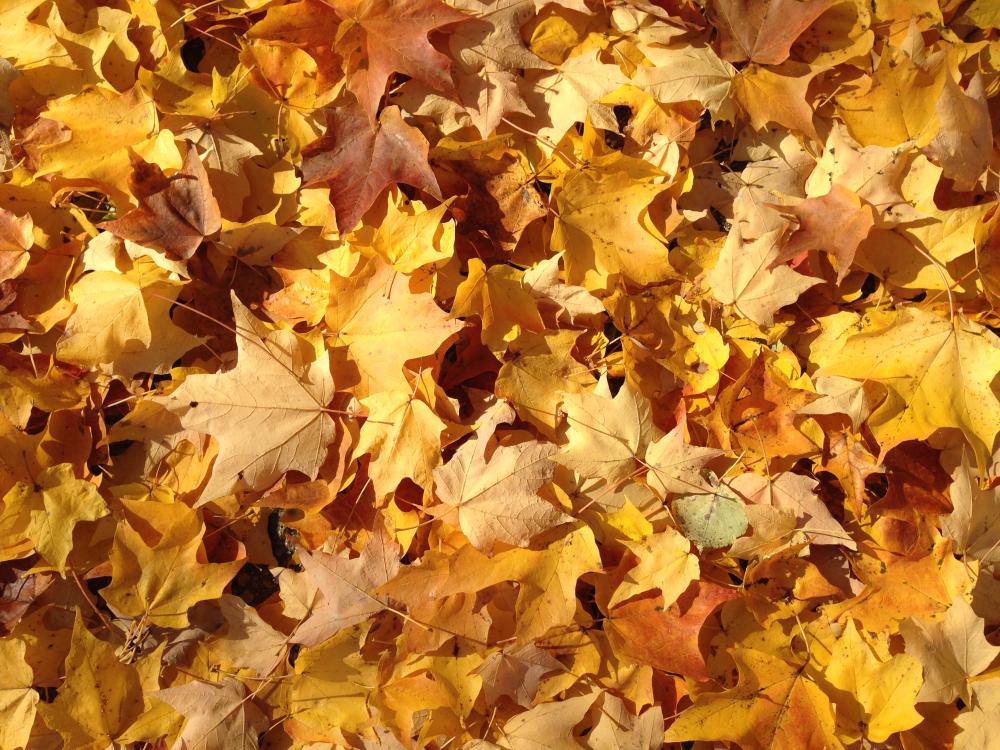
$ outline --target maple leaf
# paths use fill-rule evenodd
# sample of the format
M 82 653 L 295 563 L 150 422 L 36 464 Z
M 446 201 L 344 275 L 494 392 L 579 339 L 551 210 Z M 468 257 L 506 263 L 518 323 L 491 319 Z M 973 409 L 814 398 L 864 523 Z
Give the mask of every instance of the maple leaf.
M 100 270 L 84 275 L 71 288 L 69 298 L 77 306 L 66 322 L 63 333 L 56 343 L 56 355 L 65 362 L 92 367 L 107 365 L 114 372 L 129 376 L 142 372 L 162 372 L 187 351 L 199 344 L 201 339 L 178 327 L 170 318 L 170 309 L 183 287 L 147 259 L 141 259 L 126 273 Z
M 520 577 L 521 589 L 515 608 L 518 619 L 516 633 L 519 644 L 539 638 L 555 627 L 571 618 L 571 612 L 577 605 L 574 593 L 579 579 L 583 574 L 603 569 L 600 556 L 592 530 L 586 527 L 578 527 L 566 536 L 554 542 L 532 561 Z
M 467 20 L 468 16 L 436 0 L 405 0 L 390 3 L 386 0 L 335 0 L 331 3 L 304 0 L 270 9 L 266 17 L 252 27 L 251 34 L 255 37 L 305 46 L 324 65 L 331 48 L 343 57 L 347 87 L 355 96 L 370 122 L 374 123 L 389 79 L 395 71 L 415 78 L 437 90 L 450 90 L 453 86 L 449 73 L 450 59 L 433 48 L 427 37 L 429 33 L 444 26 Z
M 996 26 L 996 22 L 1000 17 L 1000 12 L 987 0 L 974 0 L 970 6 L 964 11 L 963 16 L 975 25 L 981 28 L 988 28 L 991 26 Z
M 177 737 L 172 747 L 176 750 L 187 748 L 194 750 L 214 750 L 218 748 L 257 748 L 258 736 L 267 728 L 266 718 L 257 706 L 250 700 L 245 687 L 235 679 L 226 677 L 220 684 L 197 680 L 182 685 L 150 692 L 151 696 L 165 703 L 185 718 L 184 727 Z
M 837 97 L 838 110 L 852 135 L 862 144 L 890 147 L 912 140 L 920 146 L 927 146 L 938 133 L 937 103 L 942 94 L 948 75 L 943 57 L 936 56 L 919 65 L 902 50 L 888 49 L 867 85 L 856 91 L 846 92 Z
M 181 171 L 167 178 L 156 164 L 150 164 L 137 155 L 131 155 L 133 167 L 130 182 L 133 192 L 140 201 L 140 206 L 119 219 L 103 224 L 103 228 L 118 236 L 144 245 L 157 247 L 182 259 L 191 258 L 205 237 L 219 231 L 222 225 L 220 210 L 209 183 L 207 174 L 194 146 L 189 146 Z
M 711 487 L 701 473 L 706 464 L 725 453 L 717 449 L 693 446 L 685 442 L 684 430 L 682 426 L 678 425 L 668 433 L 651 442 L 645 454 L 644 463 L 648 464 L 649 469 L 646 479 L 650 487 L 662 494 L 672 493 L 685 494 L 700 490 L 706 490 Z
M 939 558 L 945 551 L 939 547 L 931 553 L 915 559 L 892 559 L 888 565 L 882 561 L 876 561 L 874 569 L 860 571 L 864 587 L 856 597 L 828 605 L 823 611 L 834 620 L 848 612 L 851 617 L 878 631 L 889 629 L 890 625 L 907 617 L 932 616 L 947 611 L 953 598 L 949 578 L 957 572 Z
M 448 208 L 448 204 L 442 204 L 433 209 L 426 209 L 420 201 L 412 202 L 400 195 L 399 202 L 391 201 L 385 218 L 378 227 L 372 240 L 372 249 L 390 263 L 394 271 L 411 274 L 423 266 L 443 262 L 452 257 L 454 246 L 454 222 L 440 223 Z
M 648 46 L 643 48 L 643 54 L 653 65 L 639 67 L 633 79 L 634 84 L 648 91 L 656 101 L 666 104 L 688 101 L 697 101 L 717 118 L 726 119 L 733 107 L 729 97 L 737 71 L 733 66 L 721 59 L 711 47 L 690 47 L 668 48 Z
M 955 743 L 956 750 L 984 750 L 988 748 L 997 725 L 997 709 L 1000 705 L 1000 682 L 995 671 L 980 681 L 974 683 L 972 688 L 974 699 L 973 707 L 959 714 L 955 722 L 962 730 L 956 738 Z
M 542 332 L 545 326 L 535 306 L 533 298 L 523 281 L 524 274 L 507 266 L 495 266 L 489 269 L 478 259 L 470 259 L 468 269 L 468 276 L 456 290 L 451 313 L 457 317 L 465 317 L 475 314 L 482 320 L 482 339 L 493 351 L 504 351 L 508 342 L 524 331 Z
M 971 189 L 987 166 L 992 139 L 991 126 L 982 77 L 975 73 L 964 92 L 950 76 L 945 79 L 945 84 L 936 105 L 940 128 L 938 132 L 925 148 L 925 152 L 942 166 L 945 174 L 953 178 L 960 189 Z
M 40 705 L 39 710 L 46 722 L 69 745 L 90 750 L 105 748 L 142 713 L 143 706 L 141 685 L 135 668 L 120 661 L 110 645 L 90 634 L 79 615 L 74 620 L 69 650 L 65 664 L 65 680 L 53 703 Z
M 507 721 L 503 728 L 503 742 L 499 747 L 509 750 L 529 750 L 540 746 L 557 750 L 573 750 L 580 747 L 572 735 L 572 728 L 581 721 L 598 696 L 598 690 L 589 693 L 555 702 L 541 703 Z
M 985 468 L 994 439 L 1000 426 L 1000 402 L 991 384 L 1000 366 L 1000 342 L 993 333 L 962 316 L 950 321 L 918 308 L 909 307 L 893 312 L 873 312 L 860 332 L 847 337 L 836 356 L 821 373 L 877 382 L 886 388 L 886 396 L 867 421 L 884 452 L 906 440 L 928 438 L 936 429 L 952 427 L 961 430 L 972 447 L 981 471 Z M 958 389 L 951 388 L 954 383 L 962 383 Z
M 884 472 L 884 467 L 871 455 L 860 441 L 851 435 L 842 435 L 831 439 L 831 448 L 832 458 L 827 464 L 830 471 L 836 475 L 845 492 L 850 505 L 858 515 L 862 512 L 866 479 L 873 474 Z
M 128 148 L 137 146 L 154 133 L 156 126 L 156 110 L 154 101 L 137 86 L 121 93 L 98 87 L 89 87 L 77 93 L 62 97 L 52 102 L 44 115 L 26 135 L 23 146 L 35 163 L 35 175 L 40 177 L 50 173 L 86 181 L 114 192 L 123 201 L 128 192 L 129 158 Z
M 25 269 L 29 260 L 29 251 L 34 244 L 33 231 L 33 221 L 30 215 L 18 216 L 5 209 L 0 209 L 0 282 L 7 281 L 16 277 Z
M 554 70 L 538 75 L 535 85 L 541 92 L 549 122 L 537 123 L 535 128 L 538 134 L 547 141 L 558 142 L 566 131 L 576 122 L 589 118 L 596 127 L 617 128 L 610 106 L 599 104 L 600 99 L 628 81 L 617 64 L 600 62 L 598 51 L 591 52 L 571 57 Z
M 219 609 L 227 624 L 225 636 L 211 643 L 212 654 L 219 657 L 222 663 L 238 668 L 251 668 L 259 678 L 267 678 L 280 663 L 288 648 L 288 637 L 264 621 L 254 608 L 236 596 L 225 594 L 219 599 Z
M 29 665 L 25 662 L 26 644 L 19 640 L 2 640 L 0 644 L 0 655 L 5 665 L 4 675 L 0 680 L 0 718 L 3 722 L 0 726 L 0 747 L 9 748 L 25 747 L 30 736 L 39 698 L 32 685 L 32 671 Z
M 801 252 L 811 250 L 821 250 L 831 255 L 837 262 L 837 279 L 840 283 L 851 269 L 858 246 L 867 237 L 875 222 L 873 209 L 868 204 L 863 204 L 856 194 L 835 182 L 826 195 L 815 198 L 809 198 L 795 205 L 783 208 L 797 219 L 799 227 L 788 239 L 779 257 L 783 260 L 792 259 Z
M 957 551 L 986 562 L 993 562 L 1000 557 L 1000 516 L 997 511 L 1000 504 L 1000 486 L 984 490 L 976 480 L 976 474 L 969 465 L 968 457 L 964 451 L 957 461 L 952 454 L 947 460 L 955 466 L 951 472 L 953 480 L 948 492 L 954 511 L 941 519 L 941 530 L 955 541 Z
M 570 617 L 577 604 L 573 594 L 579 578 L 586 573 L 600 570 L 602 566 L 593 531 L 585 526 L 579 526 L 539 551 L 519 548 L 500 551 L 489 557 L 467 543 L 450 559 L 430 558 L 425 566 L 407 569 L 403 575 L 383 586 L 381 590 L 410 603 L 411 609 L 423 599 L 453 596 L 460 593 L 474 593 L 504 581 L 518 581 L 519 587 L 515 608 L 517 619 L 516 635 L 518 643 L 523 644 L 535 640 Z
M 373 122 L 389 78 L 395 71 L 422 81 L 437 89 L 448 89 L 453 86 L 449 73 L 450 59 L 434 49 L 427 39 L 429 33 L 443 26 L 466 20 L 467 16 L 436 0 L 334 0 L 331 5 L 345 22 L 338 30 L 336 47 L 351 51 L 346 56 L 347 86 L 358 99 L 367 115 Z
M 559 415 L 557 408 L 565 392 L 580 392 L 597 382 L 587 369 L 577 364 L 571 353 L 580 336 L 579 331 L 564 330 L 548 331 L 536 336 L 522 335 L 510 345 L 496 381 L 496 396 L 508 399 L 516 408 L 520 416 L 529 421 L 547 437 L 554 437 Z
M 856 193 L 858 197 L 872 205 L 880 207 L 883 218 L 892 222 L 916 218 L 901 191 L 901 183 L 908 170 L 899 149 L 873 145 L 862 145 L 852 137 L 845 125 L 838 123 L 829 132 L 823 154 L 805 185 L 810 195 L 817 196 L 830 191 L 833 184 L 839 184 Z
M 561 282 L 559 264 L 563 253 L 559 252 L 550 258 L 538 262 L 524 273 L 522 281 L 537 298 L 556 305 L 561 313 L 565 313 L 571 323 L 579 316 L 589 316 L 601 314 L 605 310 L 599 299 L 582 287 Z
M 666 732 L 665 739 L 670 742 L 708 738 L 728 740 L 750 750 L 806 748 L 818 750 L 844 747 L 835 734 L 834 712 L 829 699 L 819 687 L 804 674 L 803 667 L 794 666 L 773 655 L 751 649 L 738 648 L 729 651 L 739 670 L 739 681 L 736 687 L 721 693 L 703 693 L 695 700 L 694 705 L 682 712 Z
M 453 514 L 465 535 L 474 546 L 488 553 L 498 541 L 524 547 L 536 534 L 570 519 L 550 503 L 538 497 L 537 490 L 552 477 L 553 467 L 549 458 L 555 451 L 555 447 L 538 441 L 515 445 L 498 445 L 487 456 L 489 435 L 477 434 L 476 439 L 464 443 L 446 464 L 434 471 L 435 492 L 442 502 L 453 510 L 444 512 L 445 516 Z
M 431 472 L 440 464 L 441 434 L 446 425 L 425 403 L 399 391 L 374 394 L 360 402 L 369 409 L 368 420 L 362 427 L 357 448 L 358 454 L 371 453 L 373 458 L 369 466 L 369 475 L 377 493 L 385 495 L 393 491 L 405 477 L 422 486 L 429 487 L 431 483 Z
M 832 651 L 830 660 L 823 677 L 837 689 L 835 696 L 846 718 L 855 721 L 864 729 L 864 734 L 874 742 L 884 742 L 891 734 L 914 726 L 924 719 L 916 710 L 914 705 L 921 685 L 921 664 L 907 654 L 897 654 L 886 660 L 880 660 L 863 640 L 853 621 L 849 620 Z
M 405 278 L 400 278 L 387 264 L 375 262 L 359 270 L 356 274 L 346 278 L 335 278 L 332 285 L 335 292 L 326 313 L 326 323 L 331 335 L 330 346 L 334 351 L 334 364 L 341 387 L 354 386 L 355 395 L 363 397 L 383 391 L 412 391 L 404 369 L 408 362 L 432 355 L 464 326 L 461 322 L 452 320 L 437 305 L 432 295 L 419 291 L 412 291 Z
M 525 46 L 520 37 L 520 28 L 535 15 L 531 0 L 507 0 L 495 5 L 482 0 L 457 0 L 452 5 L 468 14 L 462 24 L 455 27 L 449 37 L 449 45 L 459 60 L 472 66 L 481 65 L 490 69 L 511 70 L 531 68 L 549 68 L 548 64 Z M 489 133 L 482 133 L 484 137 Z
M 236 324 L 238 359 L 236 367 L 220 374 L 191 374 L 170 394 L 149 399 L 178 416 L 183 427 L 213 436 L 219 443 L 219 452 L 203 494 L 205 501 L 229 492 L 241 484 L 261 490 L 274 483 L 285 472 L 294 469 L 314 477 L 325 458 L 325 449 L 335 438 L 336 424 L 325 410 L 333 395 L 333 383 L 325 356 L 309 362 L 310 353 L 302 342 L 288 331 L 268 331 L 233 294 L 232 301 Z M 265 424 L 271 426 L 263 434 L 256 431 Z
M 603 479 L 612 487 L 617 486 L 638 470 L 649 445 L 662 435 L 652 424 L 650 404 L 626 382 L 612 399 L 606 375 L 601 378 L 593 392 L 565 393 L 562 399 L 562 409 L 568 423 L 567 442 L 553 460 L 589 478 Z
M 1000 653 L 1000 648 L 990 644 L 984 636 L 984 622 L 963 598 L 957 598 L 949 608 L 942 619 L 931 621 L 914 618 L 901 623 L 900 630 L 906 641 L 907 653 L 915 657 L 923 666 L 923 684 L 916 700 L 950 703 L 960 698 L 967 703 L 971 702 L 968 679 L 985 670 Z
M 730 487 L 752 503 L 769 505 L 780 510 L 790 511 L 800 526 L 804 527 L 803 536 L 814 544 L 841 544 L 851 549 L 856 549 L 856 544 L 840 523 L 833 516 L 815 493 L 817 482 L 806 476 L 789 473 L 784 473 L 772 479 L 753 474 L 746 474 L 733 478 L 729 483 Z
M 513 154 L 508 153 L 496 158 L 472 158 L 462 150 L 453 155 L 452 168 L 458 171 L 469 188 L 464 196 L 460 195 L 451 206 L 452 213 L 458 221 L 458 230 L 473 243 L 506 252 L 514 250 L 526 229 L 539 219 L 547 215 L 546 205 L 541 194 L 533 184 L 533 177 L 526 165 Z
M 32 606 L 58 578 L 54 575 L 47 573 L 33 573 L 25 575 L 20 575 L 0 588 L 0 623 L 7 632 L 12 632 Z
M 3 509 L 0 513 L 0 527 L 8 538 L 16 536 L 15 528 L 31 541 L 35 549 L 61 574 L 65 574 L 67 558 L 73 548 L 73 532 L 79 522 L 94 521 L 108 514 L 109 510 L 94 484 L 75 478 L 71 464 L 60 464 L 46 469 L 36 476 L 33 484 L 20 483 L 3 497 Z
M 301 623 L 294 636 L 294 641 L 311 647 L 321 643 L 342 630 L 364 620 L 387 607 L 386 602 L 371 592 L 394 577 L 400 568 L 400 548 L 382 526 L 378 526 L 372 538 L 357 558 L 350 559 L 317 551 L 310 553 L 303 549 L 298 550 L 305 573 L 315 584 L 322 595 L 321 601 L 307 619 Z
M 670 269 L 665 245 L 642 225 L 640 218 L 655 197 L 664 191 L 665 185 L 637 181 L 624 171 L 581 170 L 570 172 L 563 182 L 557 198 L 558 216 L 552 235 L 552 248 L 565 252 L 567 281 L 572 284 L 580 284 L 591 291 L 608 288 L 610 276 L 619 274 L 640 284 L 654 283 L 668 277 Z
M 665 605 L 663 596 L 634 599 L 616 606 L 610 613 L 607 626 L 612 647 L 622 658 L 669 672 L 687 675 L 704 682 L 709 679 L 706 662 L 698 643 L 707 620 L 720 605 L 739 596 L 734 590 L 708 582 L 694 581 L 673 604 Z
M 731 304 L 742 315 L 761 325 L 768 326 L 773 323 L 774 315 L 781 307 L 795 302 L 802 293 L 821 281 L 802 275 L 779 262 L 781 229 L 773 230 L 749 242 L 744 240 L 739 229 L 735 227 L 729 234 L 718 261 L 706 277 L 715 297 L 724 304 Z
M 662 747 L 663 723 L 662 707 L 654 705 L 635 717 L 625 701 L 606 691 L 600 698 L 600 713 L 596 723 L 589 735 L 590 747 L 609 747 L 628 748 L 636 750 L 654 750 L 658 747 Z
M 526 48 L 520 37 L 520 27 L 535 14 L 530 0 L 503 0 L 499 5 L 481 0 L 462 0 L 451 5 L 470 14 L 463 23 L 455 26 L 449 36 L 449 45 L 455 64 L 453 70 L 458 98 L 473 124 L 485 139 L 497 128 L 507 113 L 514 112 L 530 115 L 530 110 L 519 89 L 518 69 L 549 68 L 549 64 Z
M 814 74 L 808 67 L 794 65 L 786 61 L 779 70 L 752 64 L 741 71 L 734 81 L 733 94 L 750 119 L 752 127 L 760 131 L 770 122 L 777 123 L 816 140 L 820 140 L 812 120 L 813 110 L 808 103 L 806 94 Z
M 151 622 L 164 627 L 181 628 L 188 624 L 188 609 L 199 601 L 216 599 L 243 564 L 241 560 L 225 563 L 204 563 L 198 560 L 203 541 L 204 525 L 190 529 L 180 526 L 150 544 L 139 531 L 124 523 L 118 526 L 110 556 L 111 582 L 102 594 L 110 606 L 125 616 L 147 618 Z
M 774 65 L 783 62 L 789 55 L 791 47 L 802 32 L 835 3 L 835 0 L 712 0 L 710 7 L 719 22 L 721 57 L 731 62 L 752 61 L 757 63 Z
M 533 703 L 541 678 L 546 674 L 564 669 L 563 665 L 553 656 L 532 643 L 522 645 L 495 652 L 485 659 L 475 672 L 483 678 L 483 692 L 488 704 L 496 704 L 501 696 L 507 696 L 522 706 L 528 707 Z
M 371 715 L 367 704 L 368 691 L 364 686 L 374 684 L 376 670 L 373 665 L 365 664 L 358 653 L 360 636 L 366 635 L 367 628 L 357 626 L 344 630 L 315 648 L 307 648 L 295 661 L 295 678 L 282 697 L 283 708 L 301 722 L 315 731 L 338 732 L 359 732 L 371 727 Z
M 321 138 L 308 145 L 303 151 L 302 173 L 305 188 L 325 183 L 330 189 L 330 201 L 335 209 L 337 225 L 343 233 L 353 229 L 383 191 L 396 183 L 405 183 L 419 188 L 440 200 L 441 194 L 436 177 L 427 162 L 428 143 L 420 131 L 404 122 L 397 107 L 385 107 L 374 128 L 358 107 L 343 106 L 328 112 L 327 129 Z
M 608 603 L 608 607 L 612 608 L 637 596 L 653 590 L 658 590 L 665 604 L 672 604 L 699 575 L 698 559 L 690 551 L 690 542 L 673 529 L 625 544 L 630 554 L 624 558 L 615 577 L 617 584 Z

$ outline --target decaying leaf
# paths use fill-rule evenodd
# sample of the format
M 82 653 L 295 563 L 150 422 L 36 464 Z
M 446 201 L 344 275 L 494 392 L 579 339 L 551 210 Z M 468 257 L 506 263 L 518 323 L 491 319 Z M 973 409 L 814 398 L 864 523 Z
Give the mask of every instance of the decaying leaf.
M 727 547 L 746 531 L 748 522 L 742 503 L 729 489 L 721 487 L 705 493 L 684 495 L 675 499 L 672 506 L 684 533 L 690 539 L 701 549 L 717 549 Z

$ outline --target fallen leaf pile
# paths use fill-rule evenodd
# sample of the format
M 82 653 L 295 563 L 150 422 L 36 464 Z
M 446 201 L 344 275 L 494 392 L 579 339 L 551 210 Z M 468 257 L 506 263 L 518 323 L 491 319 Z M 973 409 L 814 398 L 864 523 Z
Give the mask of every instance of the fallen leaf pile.
M 0 10 L 0 750 L 326 750 L 652 750 L 659 748 L 988 750 L 1000 735 L 1000 210 L 1000 2 L 977 0 L 5 0 Z

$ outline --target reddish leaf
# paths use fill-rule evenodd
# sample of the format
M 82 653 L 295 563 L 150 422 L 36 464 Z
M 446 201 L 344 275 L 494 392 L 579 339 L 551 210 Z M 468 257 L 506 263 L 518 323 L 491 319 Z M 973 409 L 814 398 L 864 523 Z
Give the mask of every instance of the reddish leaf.
M 512 251 L 529 224 L 547 215 L 545 204 L 524 164 L 510 155 L 497 159 L 481 157 L 452 163 L 452 167 L 468 185 L 467 193 L 458 198 L 452 206 L 453 214 L 458 221 L 458 230 L 479 248 L 481 256 L 489 257 L 497 251 L 504 253 Z
M 420 131 L 403 122 L 398 106 L 388 107 L 381 113 L 378 125 L 373 130 L 359 106 L 334 109 L 328 116 L 328 128 L 323 137 L 309 145 L 303 152 L 302 174 L 307 185 L 328 183 L 338 225 L 342 233 L 352 229 L 385 189 L 400 182 L 417 187 L 440 200 L 441 196 L 437 181 L 427 161 L 428 143 Z
M 495 652 L 485 659 L 475 672 L 483 678 L 483 691 L 489 705 L 495 705 L 502 696 L 506 696 L 523 706 L 530 706 L 535 697 L 540 679 L 550 672 L 562 670 L 564 666 L 550 654 L 530 642 L 524 645 Z
M 346 86 L 357 98 L 370 122 L 374 124 L 390 76 L 395 72 L 402 73 L 440 91 L 453 90 L 449 58 L 433 48 L 428 39 L 429 33 L 443 26 L 471 18 L 436 0 L 333 0 L 329 2 L 304 0 L 271 8 L 264 19 L 253 26 L 248 35 L 252 37 L 288 43 L 305 49 L 327 73 L 335 73 L 338 54 L 347 77 Z
M 803 251 L 821 250 L 835 257 L 838 273 L 838 282 L 842 281 L 852 266 L 857 248 L 868 235 L 875 223 L 873 207 L 861 201 L 855 193 L 835 182 L 827 195 L 807 199 L 794 206 L 781 208 L 793 214 L 799 222 L 799 229 L 793 233 L 776 261 L 781 263 L 791 259 Z
M 338 50 L 350 49 L 352 53 L 345 55 L 349 89 L 357 98 L 373 123 L 388 80 L 393 72 L 403 73 L 438 90 L 449 90 L 453 85 L 449 72 L 449 58 L 435 50 L 428 40 L 428 33 L 440 27 L 469 18 L 437 0 L 334 0 L 333 5 L 340 16 L 353 22 L 354 26 L 339 36 Z
M 8 281 L 4 281 L 0 283 L 0 328 L 5 329 L 24 330 L 28 330 L 31 326 L 30 322 L 19 313 L 11 308 L 17 300 L 17 292 L 13 282 Z
M 909 441 L 886 453 L 885 464 L 888 487 L 884 502 L 887 506 L 915 510 L 921 513 L 935 514 L 950 513 L 954 509 L 948 495 L 951 478 L 941 467 L 939 452 L 919 441 Z
M 709 678 L 704 658 L 699 647 L 699 636 L 706 620 L 720 604 L 738 597 L 738 591 L 705 581 L 694 581 L 675 603 L 664 609 L 662 597 L 635 599 L 613 609 L 608 622 L 608 630 L 614 650 L 623 658 L 640 663 L 647 663 L 656 668 L 705 680 Z
M 55 581 L 55 576 L 50 573 L 36 573 L 26 574 L 9 562 L 0 565 L 0 633 L 9 633 L 37 598 L 41 596 Z
M 221 229 L 221 213 L 208 181 L 207 174 L 195 148 L 190 146 L 181 171 L 167 179 L 157 165 L 148 163 L 135 155 L 131 155 L 133 169 L 129 179 L 130 188 L 141 205 L 118 220 L 103 223 L 102 227 L 119 237 L 163 250 L 183 259 L 191 258 L 205 237 Z
M 398 544 L 380 525 L 359 557 L 350 558 L 328 554 L 318 550 L 310 553 L 302 547 L 298 551 L 306 576 L 313 582 L 322 596 L 321 602 L 303 623 L 294 636 L 294 642 L 314 646 L 326 640 L 339 631 L 387 608 L 384 597 L 373 593 L 378 587 L 395 577 L 400 568 L 400 550 Z

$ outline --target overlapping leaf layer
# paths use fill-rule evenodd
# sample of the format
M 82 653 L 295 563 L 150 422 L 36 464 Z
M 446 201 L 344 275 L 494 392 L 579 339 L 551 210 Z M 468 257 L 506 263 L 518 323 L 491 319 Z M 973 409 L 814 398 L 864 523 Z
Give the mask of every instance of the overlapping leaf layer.
M 654 750 L 660 748 L 986 750 L 1000 737 L 1000 400 L 1000 211 L 1000 150 L 1000 5 L 984 0 L 6 0 L 0 15 L 0 750 L 196 749 Z

